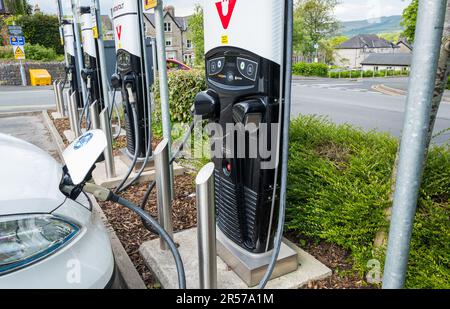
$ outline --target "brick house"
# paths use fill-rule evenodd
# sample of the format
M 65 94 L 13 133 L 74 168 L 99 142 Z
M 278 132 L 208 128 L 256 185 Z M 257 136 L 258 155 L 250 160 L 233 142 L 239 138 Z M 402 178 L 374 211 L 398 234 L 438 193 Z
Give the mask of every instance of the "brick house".
M 192 64 L 194 59 L 194 54 L 192 41 L 189 38 L 188 20 L 191 16 L 177 17 L 175 14 L 175 8 L 172 6 L 168 6 L 164 8 L 164 26 L 166 42 L 165 41 L 166 49 L 166 57 L 169 59 L 174 59 L 188 64 Z M 145 32 L 147 37 L 155 37 L 155 18 L 154 14 L 145 14 Z

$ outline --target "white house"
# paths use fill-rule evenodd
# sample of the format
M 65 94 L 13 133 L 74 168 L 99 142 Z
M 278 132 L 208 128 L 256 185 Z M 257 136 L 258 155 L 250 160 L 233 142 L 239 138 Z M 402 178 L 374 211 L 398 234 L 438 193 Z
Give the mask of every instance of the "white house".
M 361 68 L 361 62 L 365 60 L 369 55 L 377 53 L 389 54 L 394 54 L 399 52 L 400 48 L 399 46 L 375 35 L 369 34 L 358 35 L 348 40 L 336 47 L 335 52 L 335 65 L 342 67 L 355 68 Z

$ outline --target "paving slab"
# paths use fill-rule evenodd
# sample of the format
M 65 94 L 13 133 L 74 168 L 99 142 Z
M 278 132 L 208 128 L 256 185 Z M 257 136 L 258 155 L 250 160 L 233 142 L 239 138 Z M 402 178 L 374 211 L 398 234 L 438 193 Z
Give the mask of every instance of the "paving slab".
M 331 270 L 312 256 L 288 240 L 283 240 L 286 244 L 298 253 L 298 258 L 299 266 L 296 271 L 286 275 L 269 281 L 267 285 L 267 289 L 298 289 L 312 281 L 321 280 L 331 276 L 332 272 Z M 170 251 L 162 251 L 160 248 L 160 238 L 143 243 L 139 250 L 146 264 L 152 271 L 158 279 L 162 286 L 167 289 L 174 289 L 178 288 L 178 282 L 175 262 Z M 197 229 L 194 228 L 174 234 L 174 240 L 179 246 L 179 251 L 184 264 L 188 289 L 199 289 L 198 251 L 197 238 Z M 219 289 L 249 289 L 249 287 L 217 256 L 217 274 L 218 282 L 217 284 Z
M 0 114 L 0 133 L 7 134 L 26 141 L 38 147 L 47 152 L 58 161 L 61 162 L 61 158 L 59 154 L 58 148 L 53 139 L 52 133 L 48 127 L 44 118 L 41 112 L 34 112 L 30 113 L 10 113 Z

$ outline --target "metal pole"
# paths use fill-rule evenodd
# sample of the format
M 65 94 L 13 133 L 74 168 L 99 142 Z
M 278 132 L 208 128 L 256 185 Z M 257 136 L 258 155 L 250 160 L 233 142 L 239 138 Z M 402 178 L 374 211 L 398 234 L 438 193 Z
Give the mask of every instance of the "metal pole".
M 415 39 L 416 44 L 413 56 L 411 75 L 409 85 L 405 118 L 400 150 L 398 171 L 389 236 L 383 283 L 383 289 L 403 288 L 404 284 L 410 248 L 410 243 L 417 203 L 423 172 L 424 161 L 426 157 L 426 142 L 428 129 L 439 54 L 441 43 L 447 0 L 421 0 L 419 4 L 419 8 Z
M 172 218 L 172 212 L 170 191 L 169 180 L 170 182 L 169 161 L 169 144 L 167 139 L 163 139 L 161 143 L 156 148 L 154 153 L 156 178 L 157 200 L 159 223 L 167 232 L 171 236 L 173 235 Z M 168 250 L 167 244 L 161 237 L 160 242 L 160 246 L 162 250 Z
M 89 108 L 90 110 L 90 118 L 92 126 L 92 129 L 100 129 L 100 121 L 99 117 L 98 108 L 99 102 L 96 100 L 91 104 Z
M 106 175 L 108 179 L 116 177 L 115 165 L 114 160 L 112 149 L 112 143 L 113 141 L 111 129 L 111 124 L 109 118 L 109 111 L 106 106 L 100 114 L 100 126 L 106 136 L 107 140 L 107 146 L 104 152 L 105 164 Z
M 103 31 L 102 27 L 103 27 L 101 18 L 100 1 L 98 0 L 92 0 L 95 6 L 95 10 L 98 33 L 97 43 L 98 43 L 99 54 L 100 70 L 103 94 L 103 99 L 106 107 L 112 110 L 110 99 L 110 89 L 107 77 L 106 56 L 105 52 L 105 48 L 103 38 Z
M 79 121 L 79 117 L 78 108 L 76 100 L 77 92 L 75 91 L 71 94 L 70 98 L 70 102 L 69 102 L 72 115 L 73 129 L 74 134 L 75 138 L 78 138 L 80 135 Z
M 155 82 L 158 77 L 157 68 L 158 67 L 157 62 L 157 55 L 156 42 L 155 38 L 152 38 L 151 40 L 152 44 L 152 48 L 153 66 L 153 73 L 154 77 L 153 79 Z
M 20 60 L 20 71 L 22 82 L 22 86 L 27 86 L 27 82 L 26 75 L 22 60 Z
M 168 85 L 167 68 L 166 49 L 165 44 L 164 25 L 163 2 L 162 0 L 158 1 L 158 5 L 155 9 L 155 20 L 156 36 L 158 56 L 158 66 L 161 103 L 162 124 L 163 128 L 163 135 L 165 139 L 167 139 L 169 147 L 169 156 L 171 157 L 172 153 L 171 149 L 172 145 L 171 134 L 171 127 L 170 114 Z M 173 183 L 173 170 L 171 164 L 170 169 L 170 179 L 169 184 L 172 193 Z
M 216 237 L 215 203 L 214 188 L 214 171 L 215 167 L 213 163 L 209 163 L 201 169 L 196 178 L 196 195 L 197 217 L 197 223 L 199 266 L 199 271 L 200 289 L 217 289 L 217 260 Z
M 84 65 L 81 43 L 81 39 L 79 27 L 79 19 L 78 12 L 76 4 L 76 0 L 72 0 L 71 5 L 72 3 L 72 9 L 74 25 L 74 31 L 76 50 L 77 57 L 79 65 L 79 70 L 79 74 L 84 67 Z M 84 107 L 87 103 L 87 87 L 85 82 L 83 78 L 80 78 L 82 93 L 83 101 L 83 105 Z M 73 77 L 77 79 L 77 76 Z

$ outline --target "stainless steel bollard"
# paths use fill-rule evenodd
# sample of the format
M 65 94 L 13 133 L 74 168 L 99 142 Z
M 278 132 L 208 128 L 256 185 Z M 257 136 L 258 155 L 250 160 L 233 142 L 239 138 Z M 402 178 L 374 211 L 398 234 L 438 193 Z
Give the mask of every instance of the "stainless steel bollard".
M 59 102 L 60 114 L 62 117 L 66 117 L 66 107 L 65 107 L 63 91 L 64 83 L 63 81 L 62 81 L 57 84 L 57 90 L 59 98 Z M 67 102 L 69 102 L 68 99 Z
M 215 167 L 213 163 L 209 163 L 201 169 L 196 178 L 196 195 L 197 217 L 198 248 L 199 262 L 199 271 L 200 289 L 217 289 L 217 260 L 216 237 L 216 230 L 214 184 L 214 171 Z
M 115 164 L 112 149 L 112 144 L 113 140 L 112 137 L 111 126 L 109 118 L 109 112 L 107 106 L 100 114 L 99 118 L 100 120 L 100 126 L 106 136 L 107 140 L 107 146 L 104 152 L 105 163 L 106 175 L 108 179 L 116 177 Z
M 72 118 L 73 126 L 72 130 L 74 133 L 74 135 L 75 139 L 79 137 L 81 134 L 79 126 L 79 115 L 78 108 L 77 104 L 76 99 L 77 92 L 75 91 L 71 94 L 69 103 L 70 105 L 70 109 L 72 114 Z
M 61 115 L 60 106 L 60 101 L 59 92 L 58 90 L 59 84 L 58 80 L 55 80 L 53 83 L 53 88 L 55 97 L 55 101 L 56 109 L 57 113 Z
M 169 152 L 169 143 L 167 139 L 163 139 L 161 143 L 156 148 L 154 154 L 156 179 L 157 196 L 158 216 L 160 225 L 164 228 L 171 237 L 173 236 L 172 215 L 172 210 L 170 188 Z M 160 242 L 160 246 L 162 250 L 168 250 L 168 247 L 165 241 L 161 237 Z
M 71 101 L 71 97 L 70 90 L 65 93 L 66 95 L 66 101 L 68 102 L 67 107 L 67 109 L 69 121 L 71 131 L 73 132 L 75 127 L 73 123 L 73 115 L 71 106 L 70 101 Z
M 97 100 L 91 104 L 89 108 L 90 110 L 91 129 L 100 129 L 100 122 L 98 110 L 98 102 Z

